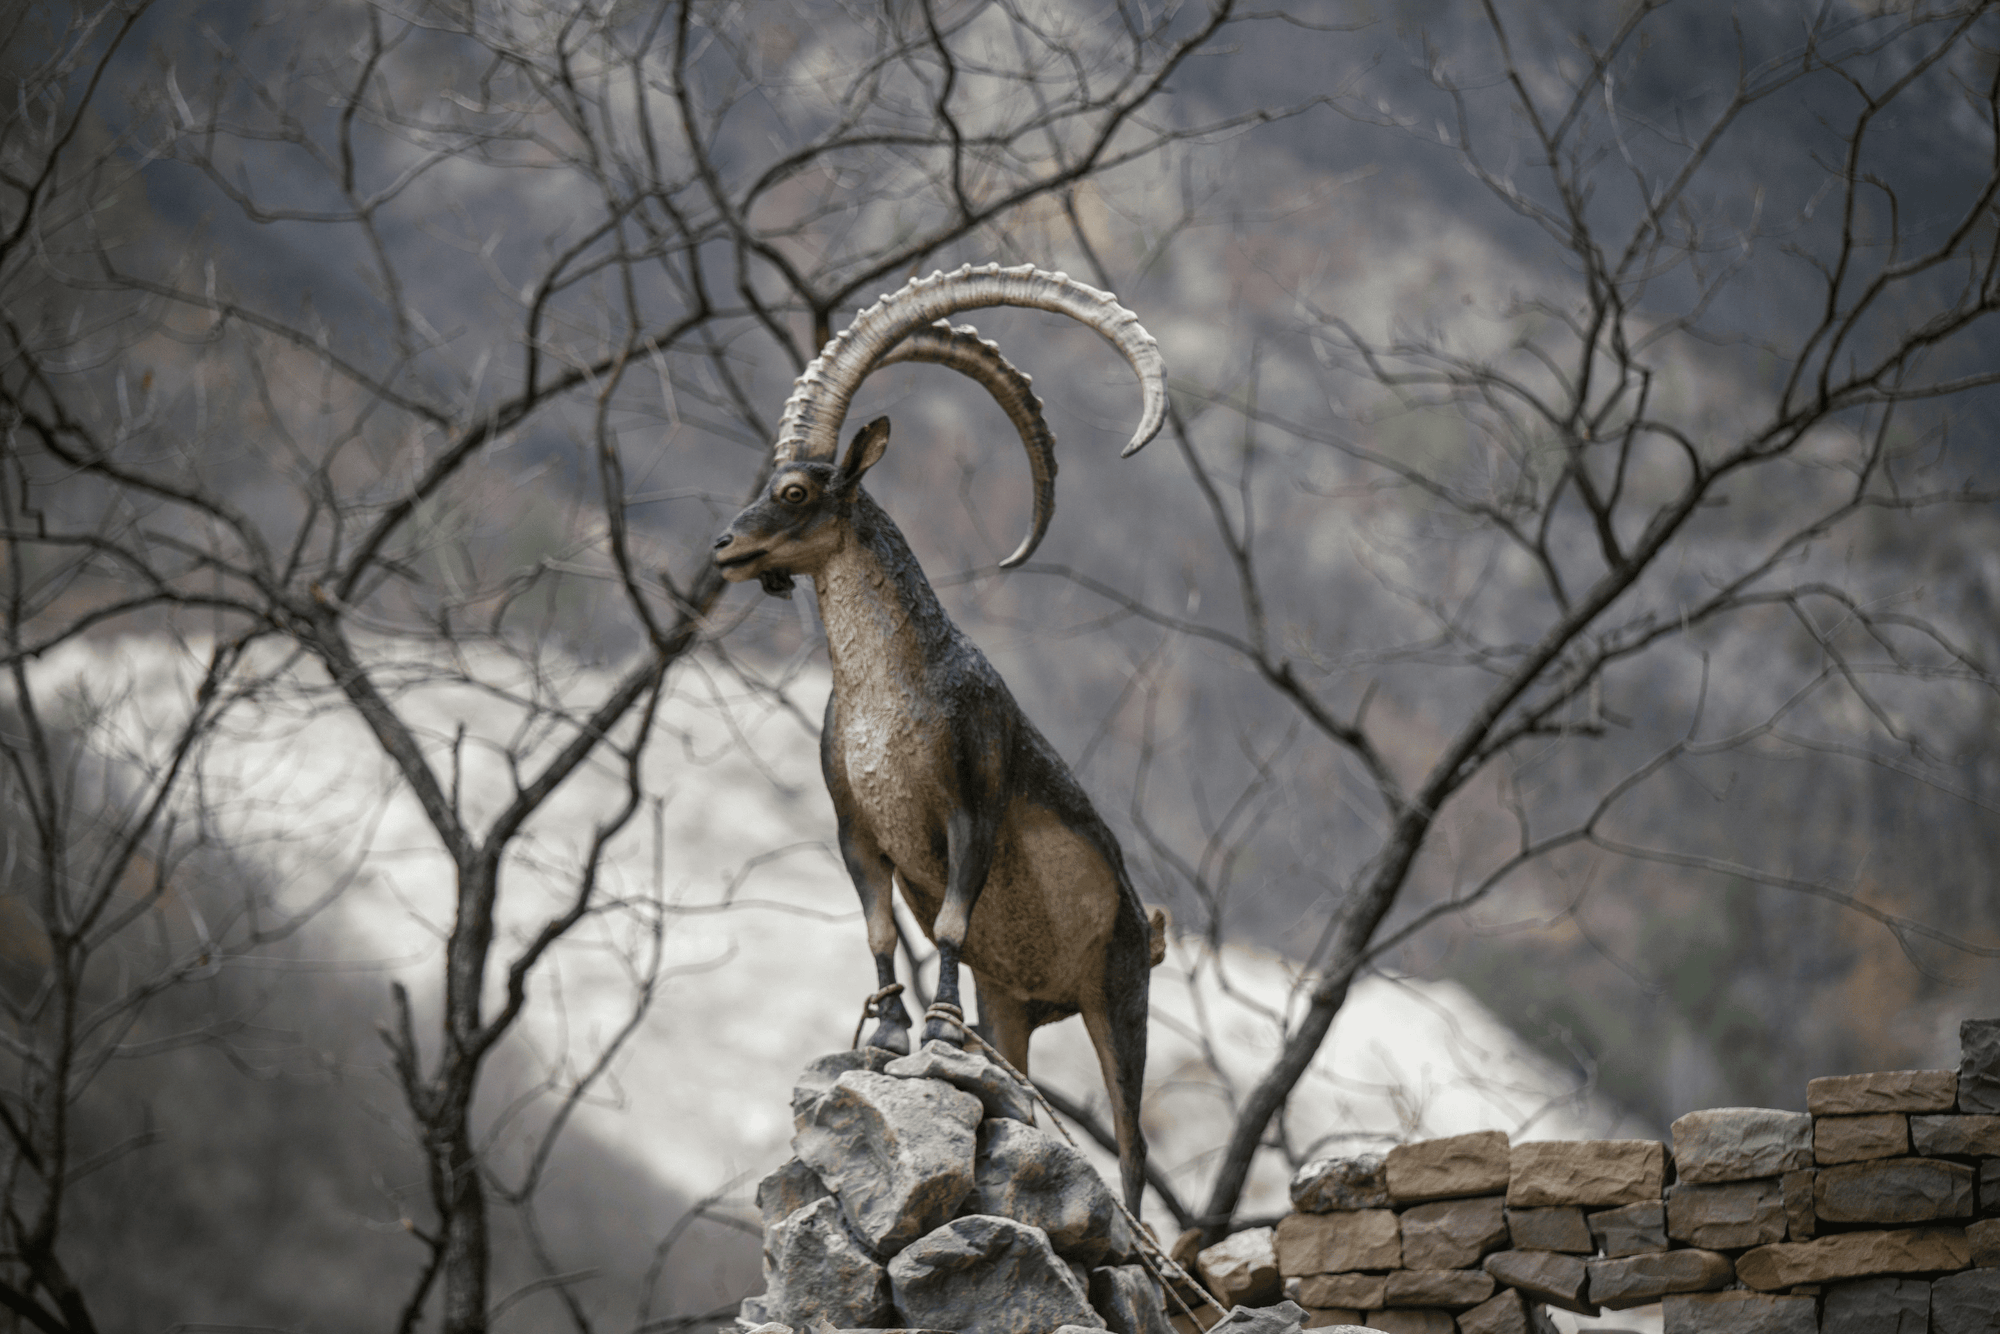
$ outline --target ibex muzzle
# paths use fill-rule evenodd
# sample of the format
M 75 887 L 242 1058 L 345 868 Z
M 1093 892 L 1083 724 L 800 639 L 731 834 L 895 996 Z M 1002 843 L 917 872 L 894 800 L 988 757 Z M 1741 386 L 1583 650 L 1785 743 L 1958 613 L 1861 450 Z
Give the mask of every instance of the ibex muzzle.
M 895 983 L 892 893 L 896 884 L 940 954 L 939 1002 L 958 1006 L 961 959 L 977 980 L 982 1030 L 1007 1059 L 1025 1072 L 1032 1029 L 1081 1012 L 1111 1096 L 1126 1203 L 1137 1211 L 1146 1157 L 1139 1116 L 1145 1057 L 1149 971 L 1163 951 L 1163 918 L 1148 915 L 1131 885 L 1117 844 L 1059 755 L 1024 716 L 996 671 L 946 614 L 896 526 L 860 485 L 888 446 L 888 419 L 869 422 L 838 459 L 838 434 L 855 390 L 871 371 L 896 361 L 941 362 L 980 381 L 1008 413 L 1027 448 L 1036 491 L 1032 530 L 1005 565 L 1024 561 L 1044 534 L 1053 508 L 1054 444 L 1027 379 L 971 330 L 945 322 L 956 311 L 988 306 L 1026 306 L 1068 313 L 1104 335 L 1134 366 L 1144 393 L 1141 425 L 1124 452 L 1131 453 L 1157 433 L 1165 414 L 1164 371 L 1154 340 L 1114 298 L 1057 274 L 994 265 L 919 279 L 865 311 L 802 373 L 786 406 L 770 484 L 714 542 L 714 558 L 727 577 L 788 593 L 794 574 L 812 577 L 827 635 L 833 678 L 821 746 L 823 771 L 835 805 L 841 851 L 862 901 L 881 987 Z M 911 1020 L 900 999 L 889 998 L 869 1043 L 907 1052 Z M 950 1025 L 933 1018 L 922 1037 L 958 1040 Z

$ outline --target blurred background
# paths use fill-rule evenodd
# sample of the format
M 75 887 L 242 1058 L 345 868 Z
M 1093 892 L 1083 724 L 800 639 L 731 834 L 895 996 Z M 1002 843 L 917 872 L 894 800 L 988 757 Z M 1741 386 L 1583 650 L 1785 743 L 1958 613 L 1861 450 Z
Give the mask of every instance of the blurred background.
M 5 427 L 0 964 L 5 1186 L 0 1293 L 16 1328 L 632 1328 L 704 1324 L 758 1285 L 754 1182 L 786 1155 L 788 1084 L 806 1059 L 847 1045 L 873 976 L 815 757 L 828 676 L 813 598 L 720 584 L 708 541 L 760 487 L 787 387 L 826 338 L 906 279 L 967 263 L 1032 263 L 1115 292 L 1162 344 L 1174 411 L 1160 439 L 1121 462 L 1139 399 L 1128 368 L 1087 328 L 1030 310 L 964 313 L 1036 382 L 1061 460 L 1054 524 L 1027 566 L 998 569 L 1029 523 L 1029 479 L 1005 416 L 971 383 L 924 365 L 874 375 L 851 414 L 896 422 L 868 488 L 902 527 L 942 599 L 1081 779 L 1177 938 L 1156 979 L 1147 1127 L 1162 1178 L 1147 1215 L 1164 1235 L 1277 1213 L 1290 1169 L 1315 1152 L 1489 1126 L 1528 1137 L 1654 1135 L 1699 1106 L 1799 1107 L 1814 1075 L 1955 1064 L 1958 1021 L 1997 1010 L 1995 657 L 2000 16 L 1987 4 L 1233 4 L 228 4 L 0 5 L 0 427 Z M 1077 1023 L 1037 1038 L 1036 1071 L 1101 1130 L 1103 1097 Z M 926 995 L 929 945 L 906 917 L 906 965 Z

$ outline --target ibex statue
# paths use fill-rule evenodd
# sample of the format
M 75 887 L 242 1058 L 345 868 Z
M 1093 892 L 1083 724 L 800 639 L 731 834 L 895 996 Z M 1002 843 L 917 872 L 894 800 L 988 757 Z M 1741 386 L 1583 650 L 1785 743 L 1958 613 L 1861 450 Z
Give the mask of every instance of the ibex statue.
M 958 1006 L 961 959 L 977 980 L 982 1028 L 1006 1059 L 1025 1072 L 1031 1030 L 1080 1011 L 1096 1050 L 1113 1108 L 1125 1201 L 1136 1212 L 1144 1182 L 1145 1148 L 1139 1122 L 1150 970 L 1163 949 L 1163 918 L 1147 914 L 1127 876 L 1119 847 L 1057 752 L 1023 714 L 995 669 L 947 615 L 897 527 L 859 484 L 887 447 L 889 422 L 881 417 L 861 429 L 838 461 L 838 435 L 851 399 L 868 373 L 895 361 L 930 361 L 978 379 L 1010 415 L 1027 449 L 1035 490 L 1031 531 L 1005 565 L 1024 562 L 1046 531 L 1053 507 L 1054 443 L 1026 379 L 973 331 L 946 322 L 955 311 L 994 306 L 1033 307 L 1071 315 L 1107 338 L 1133 366 L 1144 391 L 1141 423 L 1124 453 L 1133 453 L 1159 431 L 1165 412 L 1164 366 L 1153 339 L 1113 297 L 1054 273 L 992 265 L 918 279 L 860 314 L 801 374 L 785 407 L 768 487 L 714 540 L 714 559 L 731 581 L 760 579 L 769 593 L 788 594 L 794 573 L 812 576 L 834 673 L 820 752 L 837 815 L 840 848 L 862 902 L 881 987 L 895 984 L 892 887 L 896 882 L 939 955 L 938 1002 Z M 884 999 L 870 1044 L 908 1052 L 910 1020 L 899 998 Z M 933 1017 L 922 1037 L 961 1040 L 948 1024 Z

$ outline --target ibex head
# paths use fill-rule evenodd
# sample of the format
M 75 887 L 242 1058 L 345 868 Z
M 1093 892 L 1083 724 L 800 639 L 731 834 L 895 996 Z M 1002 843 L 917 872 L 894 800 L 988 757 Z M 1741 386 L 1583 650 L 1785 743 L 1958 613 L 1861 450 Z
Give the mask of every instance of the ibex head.
M 914 280 L 862 312 L 847 330 L 833 338 L 796 381 L 780 424 L 774 474 L 764 493 L 715 540 L 715 560 L 730 580 L 760 579 L 767 592 L 788 595 L 793 572 L 808 573 L 837 545 L 861 476 L 881 456 L 889 432 L 886 418 L 872 422 L 852 441 L 846 458 L 836 464 L 839 431 L 854 395 L 870 372 L 904 360 L 941 363 L 980 382 L 1010 416 L 1026 448 L 1034 484 L 1034 512 L 1029 533 L 1002 565 L 1025 562 L 1045 534 L 1054 505 L 1055 444 L 1029 380 L 969 327 L 952 327 L 947 317 L 962 310 L 996 306 L 1030 307 L 1065 313 L 1094 329 L 1122 353 L 1142 382 L 1141 422 L 1123 453 L 1129 456 L 1158 433 L 1165 416 L 1164 366 L 1155 341 L 1112 295 L 1029 265 L 1006 269 L 994 264 Z

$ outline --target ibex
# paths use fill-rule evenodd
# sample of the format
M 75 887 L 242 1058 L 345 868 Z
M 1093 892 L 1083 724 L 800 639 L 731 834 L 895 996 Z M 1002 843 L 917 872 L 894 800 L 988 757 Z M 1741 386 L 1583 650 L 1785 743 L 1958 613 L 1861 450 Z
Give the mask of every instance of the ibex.
M 982 1029 L 1005 1058 L 1025 1073 L 1031 1030 L 1080 1011 L 1095 1048 L 1112 1105 L 1125 1201 L 1138 1210 L 1146 1152 L 1139 1122 L 1150 970 L 1163 949 L 1163 918 L 1145 911 L 1126 873 L 1120 849 L 1064 762 L 1020 709 L 995 669 L 947 615 L 895 524 L 859 484 L 887 447 L 889 422 L 879 417 L 860 430 L 838 462 L 838 435 L 854 393 L 871 371 L 896 361 L 936 361 L 977 379 L 1008 412 L 1027 450 L 1035 487 L 1031 532 L 1003 565 L 1024 562 L 1045 533 L 1053 509 L 1054 443 L 1026 379 L 970 328 L 952 328 L 947 316 L 991 306 L 1034 307 L 1070 315 L 1104 336 L 1131 362 L 1144 391 L 1140 426 L 1123 452 L 1129 456 L 1157 433 L 1165 415 L 1164 365 L 1153 339 L 1113 297 L 1052 272 L 990 265 L 916 280 L 861 313 L 800 375 L 784 408 L 769 485 L 714 541 L 714 560 L 731 581 L 759 579 L 768 593 L 788 594 L 795 573 L 812 576 L 834 675 L 821 742 L 822 769 L 837 812 L 839 845 L 863 906 L 881 987 L 895 985 L 892 886 L 896 883 L 939 955 L 938 1003 L 958 1006 L 961 959 L 976 977 Z M 893 994 L 881 1003 L 871 1044 L 907 1053 L 911 1020 Z M 962 1041 L 946 1022 L 933 1017 L 922 1037 Z

